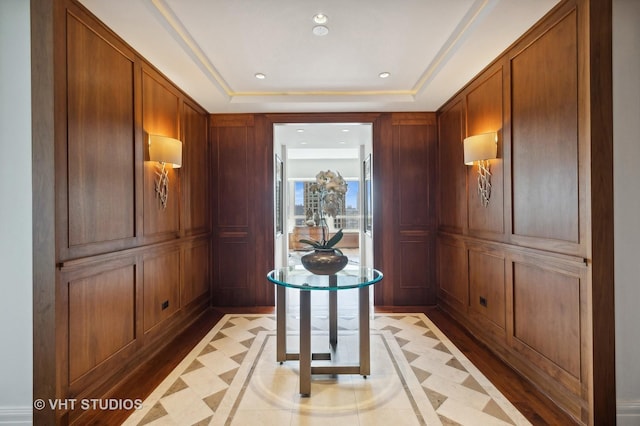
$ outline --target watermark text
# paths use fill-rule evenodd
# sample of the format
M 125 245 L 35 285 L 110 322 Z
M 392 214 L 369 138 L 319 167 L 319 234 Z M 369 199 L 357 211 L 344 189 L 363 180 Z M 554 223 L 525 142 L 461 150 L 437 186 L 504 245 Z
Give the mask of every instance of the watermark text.
M 122 410 L 141 409 L 143 406 L 141 399 L 92 399 L 87 398 L 83 399 L 36 399 L 33 404 L 34 408 L 37 410 L 49 409 L 54 410 L 73 410 L 77 409 L 86 410 L 99 410 L 103 411 L 114 410 Z

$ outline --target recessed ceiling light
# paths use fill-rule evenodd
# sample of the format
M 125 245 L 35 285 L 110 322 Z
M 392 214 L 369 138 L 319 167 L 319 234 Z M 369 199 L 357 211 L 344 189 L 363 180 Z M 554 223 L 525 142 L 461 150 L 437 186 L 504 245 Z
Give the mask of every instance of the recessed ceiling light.
M 302 129 L 297 129 L 296 131 L 299 133 L 302 133 L 306 130 Z
M 328 27 L 321 25 L 316 25 L 318 26 L 314 26 L 312 30 L 313 34 L 317 36 L 325 36 L 329 31 Z
M 383 78 L 388 78 L 390 76 L 390 72 L 381 72 L 379 75 L 379 77 L 385 79 Z
M 321 13 L 317 13 L 313 18 L 313 21 L 317 24 L 325 24 L 328 20 L 328 16 Z
M 339 144 L 346 144 L 346 142 L 344 141 L 340 141 Z
M 255 78 L 262 80 L 266 78 L 266 75 L 262 73 L 256 73 L 255 76 Z
M 348 132 L 351 130 L 349 129 L 342 129 L 342 132 Z
M 300 143 L 301 145 L 305 145 L 308 143 L 305 141 L 301 141 Z

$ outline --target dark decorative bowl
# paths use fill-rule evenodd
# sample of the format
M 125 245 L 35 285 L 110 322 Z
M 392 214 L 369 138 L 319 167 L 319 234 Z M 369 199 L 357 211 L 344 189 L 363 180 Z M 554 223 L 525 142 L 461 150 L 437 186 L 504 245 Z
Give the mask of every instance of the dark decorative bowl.
M 334 249 L 315 249 L 314 252 L 302 256 L 301 260 L 303 267 L 312 273 L 318 275 L 332 275 L 343 269 L 347 265 L 348 261 L 347 256 L 337 254 Z

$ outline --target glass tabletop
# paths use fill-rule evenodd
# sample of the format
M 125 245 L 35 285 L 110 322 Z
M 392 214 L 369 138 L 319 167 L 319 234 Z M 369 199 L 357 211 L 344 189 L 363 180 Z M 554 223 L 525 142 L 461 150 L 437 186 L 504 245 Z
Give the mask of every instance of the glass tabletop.
M 333 275 L 316 275 L 304 269 L 301 265 L 291 267 L 286 267 L 270 271 L 267 275 L 267 279 L 273 283 L 281 286 L 305 290 L 338 290 L 358 288 L 372 285 L 378 282 L 383 278 L 383 274 L 374 268 L 356 267 L 349 266 Z

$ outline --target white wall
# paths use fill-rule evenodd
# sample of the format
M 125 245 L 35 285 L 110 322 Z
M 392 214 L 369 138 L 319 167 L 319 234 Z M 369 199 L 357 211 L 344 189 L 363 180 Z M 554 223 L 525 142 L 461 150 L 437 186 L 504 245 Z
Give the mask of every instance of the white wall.
M 331 170 L 335 172 L 339 172 L 344 178 L 358 178 L 360 175 L 360 160 L 356 158 L 351 159 L 289 159 L 287 163 L 288 165 L 288 173 L 287 177 L 290 179 L 298 179 L 315 178 L 316 174 L 322 170 Z
M 0 335 L 2 340 L 0 354 L 0 423 L 17 424 L 31 423 L 32 419 L 32 218 L 31 108 L 30 29 L 29 0 L 0 0 L 0 156 L 3 160 L 0 169 L 0 223 L 2 227 L 0 241 L 0 300 L 2 304 L 0 311 Z
M 613 0 L 613 94 L 614 130 L 614 213 L 615 267 L 616 375 L 618 426 L 640 425 L 640 311 L 637 306 L 640 301 L 640 264 L 638 260 L 640 235 L 640 166 L 640 139 L 640 60 L 640 0 Z

